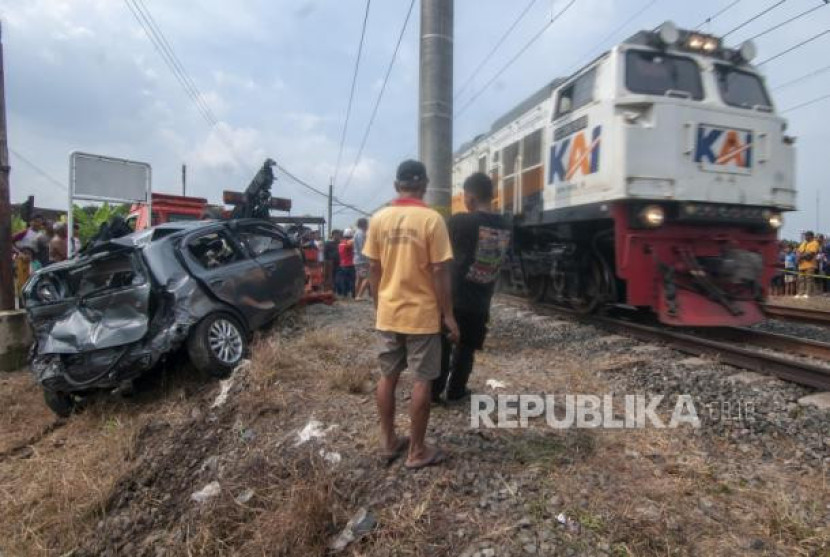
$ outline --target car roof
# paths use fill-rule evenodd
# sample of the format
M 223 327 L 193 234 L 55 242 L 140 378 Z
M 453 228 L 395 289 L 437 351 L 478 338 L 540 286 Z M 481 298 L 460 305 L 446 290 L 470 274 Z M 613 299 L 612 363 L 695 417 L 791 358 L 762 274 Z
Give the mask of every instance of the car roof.
M 182 221 L 164 223 L 117 238 L 112 239 L 93 249 L 91 253 L 107 250 L 107 245 L 128 248 L 142 248 L 149 244 L 176 238 L 184 234 L 199 230 L 222 226 L 233 228 L 239 224 L 249 224 L 257 223 L 270 225 L 281 229 L 282 227 L 265 219 L 251 218 L 218 220 Z

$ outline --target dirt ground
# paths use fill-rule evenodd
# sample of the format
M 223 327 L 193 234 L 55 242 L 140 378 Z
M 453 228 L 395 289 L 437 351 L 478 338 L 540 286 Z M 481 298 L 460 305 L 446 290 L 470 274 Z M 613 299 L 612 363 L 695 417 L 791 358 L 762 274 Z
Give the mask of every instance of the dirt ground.
M 372 388 L 376 371 L 371 307 L 366 302 L 307 307 L 297 328 L 279 328 L 258 338 L 250 361 L 224 383 L 206 379 L 184 365 L 171 365 L 130 400 L 101 395 L 68 420 L 53 419 L 27 372 L 0 375 L 0 555 L 325 555 L 331 542 L 358 510 L 365 508 L 377 524 L 365 536 L 347 545 L 341 554 L 357 556 L 416 555 L 684 555 L 830 555 L 830 473 L 825 464 L 802 457 L 788 436 L 763 436 L 763 442 L 749 441 L 726 428 L 610 430 L 548 428 L 542 419 L 518 429 L 472 429 L 469 406 L 434 407 L 428 436 L 450 453 L 450 460 L 437 467 L 410 473 L 398 461 L 387 467 L 378 457 L 376 417 Z M 503 304 L 496 308 L 486 350 L 481 354 L 470 386 L 480 393 L 626 393 L 630 387 L 623 377 L 661 357 L 668 362 L 685 358 L 665 349 L 611 336 L 588 326 L 542 318 Z M 404 430 L 410 378 L 404 373 L 399 393 L 399 427 Z

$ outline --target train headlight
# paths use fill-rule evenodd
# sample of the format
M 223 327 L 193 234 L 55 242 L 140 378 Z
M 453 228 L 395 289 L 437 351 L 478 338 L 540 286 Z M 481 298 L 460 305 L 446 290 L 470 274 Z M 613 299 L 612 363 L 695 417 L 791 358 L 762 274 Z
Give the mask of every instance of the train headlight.
M 708 53 L 712 53 L 716 51 L 719 46 L 719 40 L 713 37 L 709 37 L 704 40 L 701 48 L 704 52 Z
M 778 214 L 772 214 L 768 219 L 768 224 L 774 229 L 779 229 L 784 223 L 782 215 Z
M 699 50 L 703 48 L 704 42 L 705 40 L 703 36 L 694 34 L 689 37 L 687 43 L 687 47 L 692 50 Z
M 640 214 L 640 218 L 644 225 L 654 228 L 661 226 L 665 220 L 665 213 L 663 208 L 658 205 L 650 205 L 643 209 Z

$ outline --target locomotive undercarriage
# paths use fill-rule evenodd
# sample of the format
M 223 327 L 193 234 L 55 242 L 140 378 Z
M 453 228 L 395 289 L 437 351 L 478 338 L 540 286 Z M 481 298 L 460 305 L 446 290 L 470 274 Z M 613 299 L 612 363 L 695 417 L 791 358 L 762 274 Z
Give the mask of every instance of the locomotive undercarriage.
M 615 234 L 613 221 L 597 226 L 597 222 L 556 226 L 518 227 L 515 237 L 513 264 L 518 266 L 524 281 L 521 286 L 534 301 L 553 303 L 571 308 L 581 313 L 591 313 L 611 304 L 664 307 L 667 316 L 681 325 L 690 309 L 693 314 L 701 304 L 713 304 L 721 308 L 724 313 L 737 319 L 747 318 L 747 303 L 754 308 L 763 298 L 763 261 L 760 253 L 724 243 L 717 253 L 700 254 L 693 246 L 673 245 L 667 251 L 665 242 L 655 238 L 654 244 L 643 243 L 641 253 L 653 263 L 654 274 L 645 273 L 635 280 L 651 282 L 654 296 L 648 303 L 631 303 L 627 294 L 627 283 L 615 273 Z
M 525 281 L 525 287 L 530 297 L 537 302 L 550 302 L 569 307 L 583 313 L 592 313 L 605 304 L 619 301 L 621 283 L 616 279 L 613 269 L 613 231 L 611 227 L 588 230 L 576 230 L 568 225 L 553 229 L 545 227 L 527 229 L 517 234 L 515 253 Z

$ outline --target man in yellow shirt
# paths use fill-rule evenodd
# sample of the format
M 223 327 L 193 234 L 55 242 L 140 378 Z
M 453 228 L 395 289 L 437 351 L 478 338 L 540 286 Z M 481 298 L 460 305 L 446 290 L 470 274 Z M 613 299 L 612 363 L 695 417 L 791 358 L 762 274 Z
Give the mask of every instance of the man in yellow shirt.
M 797 297 L 802 298 L 808 298 L 813 292 L 813 288 L 818 267 L 817 255 L 821 249 L 819 242 L 815 238 L 813 232 L 807 231 L 804 235 L 804 239 L 797 249 L 798 271 L 799 271 Z
M 441 363 L 441 331 L 444 326 L 453 342 L 458 339 L 458 329 L 452 309 L 450 263 L 453 256 L 446 226 L 440 214 L 426 206 L 422 201 L 428 182 L 425 166 L 420 161 L 408 160 L 399 165 L 394 185 L 399 197 L 372 217 L 363 251 L 364 256 L 369 260 L 371 290 L 377 314 L 376 323 L 382 345 L 379 357 L 381 372 L 376 394 L 385 459 L 391 460 L 403 453 L 408 442 L 409 449 L 405 467 L 414 469 L 439 463 L 444 457 L 442 450 L 424 443 L 430 412 L 432 381 L 439 376 Z M 409 440 L 397 437 L 395 430 L 395 391 L 400 372 L 408 368 L 415 374 L 410 405 L 411 430 Z

